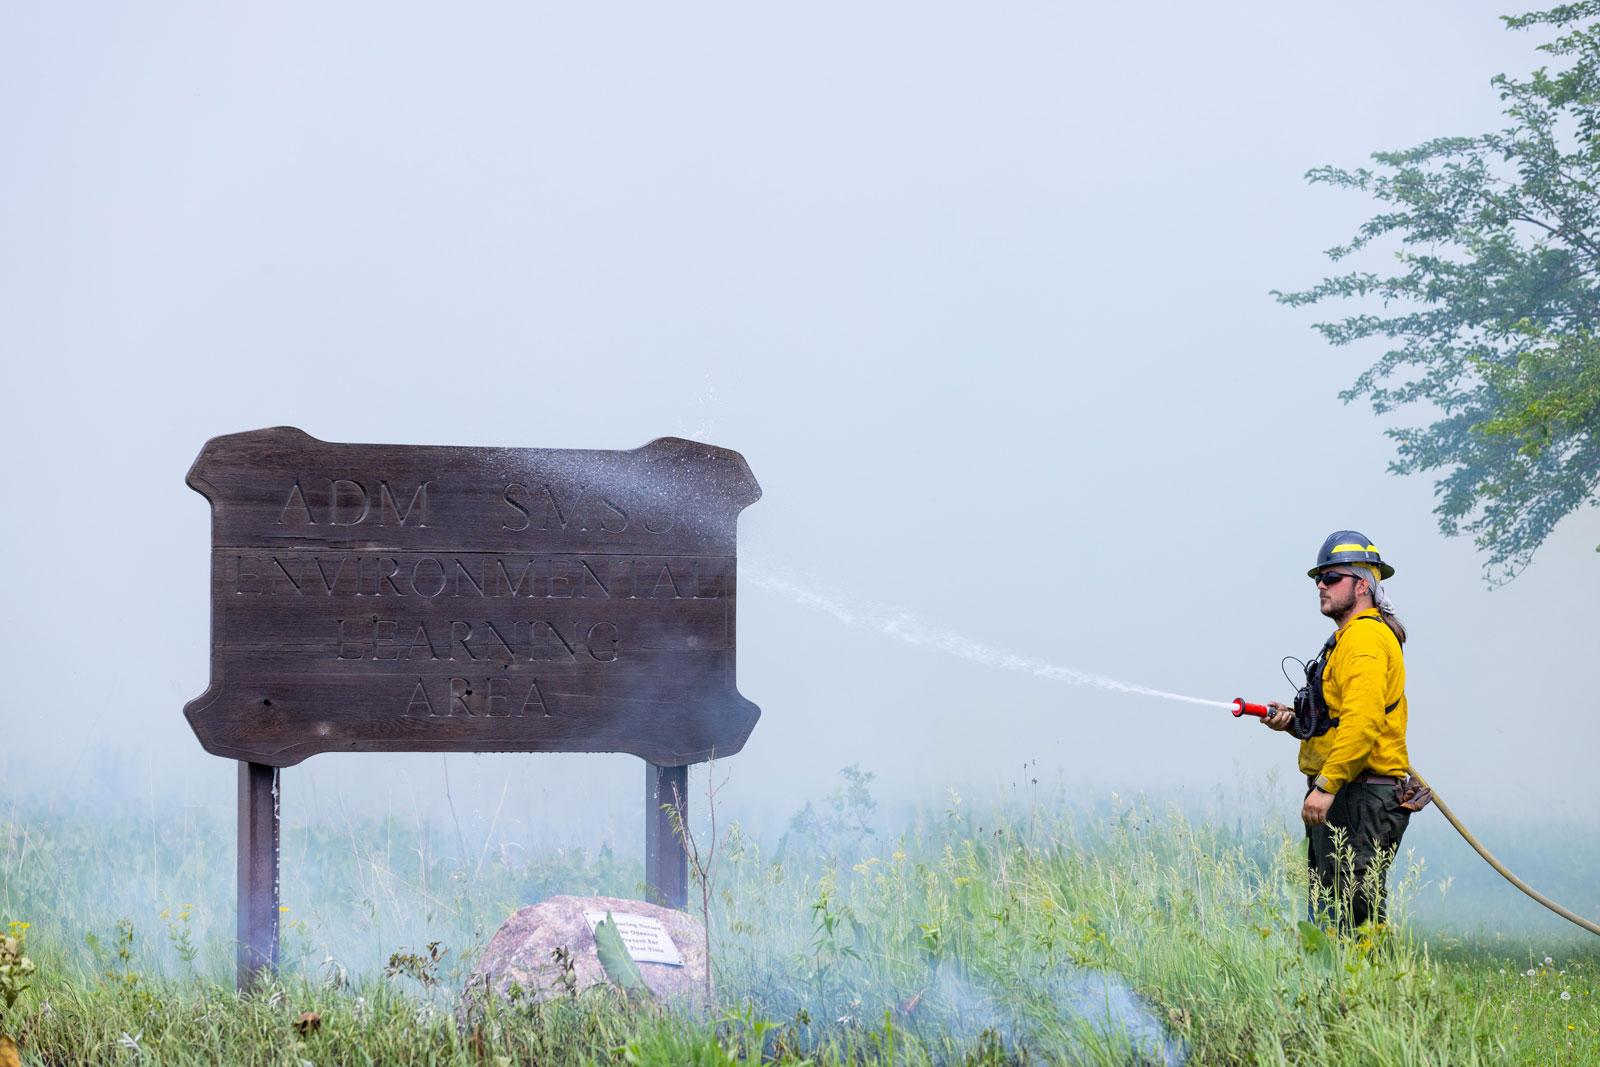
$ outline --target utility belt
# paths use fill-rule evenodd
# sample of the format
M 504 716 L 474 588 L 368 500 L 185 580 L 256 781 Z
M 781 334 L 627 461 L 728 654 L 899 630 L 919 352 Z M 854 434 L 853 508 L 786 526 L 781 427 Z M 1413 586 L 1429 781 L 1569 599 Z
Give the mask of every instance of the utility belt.
M 1433 800 L 1431 790 L 1415 775 L 1389 776 L 1364 771 L 1350 780 L 1350 784 L 1369 784 L 1391 787 L 1396 801 L 1401 807 L 1411 812 L 1419 811 Z M 1308 794 L 1316 786 L 1317 773 L 1306 777 Z
M 1403 784 L 1407 779 L 1402 776 L 1390 776 L 1382 775 L 1371 772 L 1363 772 L 1350 780 L 1350 784 L 1366 784 L 1396 786 Z M 1306 783 L 1308 789 L 1314 788 L 1319 774 L 1306 775 Z

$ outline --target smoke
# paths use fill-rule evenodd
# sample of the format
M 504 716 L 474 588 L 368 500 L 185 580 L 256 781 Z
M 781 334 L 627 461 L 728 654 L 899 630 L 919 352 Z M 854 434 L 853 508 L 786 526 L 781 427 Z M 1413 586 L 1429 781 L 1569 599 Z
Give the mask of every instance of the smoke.
M 846 625 L 878 632 L 908 645 L 930 648 L 979 665 L 1077 686 L 1085 686 L 1217 708 L 1232 708 L 1232 703 L 1204 699 L 1151 688 L 1060 665 L 1045 662 L 983 644 L 956 633 L 939 629 L 902 610 L 891 610 L 855 600 L 849 605 L 780 576 L 771 570 L 746 562 L 741 568 L 740 581 L 780 595 L 800 605 L 823 612 Z
M 987 993 L 948 967 L 940 968 L 935 988 L 945 1012 L 941 1019 L 950 1035 L 965 1042 L 980 1041 L 985 1030 L 1002 1038 L 1009 1047 L 1037 1042 L 1050 1049 L 1068 1049 L 1081 1054 L 1091 1052 L 1133 1054 L 1139 1063 L 1168 1067 L 1186 1062 L 1184 1043 L 1169 1037 L 1161 1023 L 1119 978 L 1101 971 L 1065 966 L 1044 977 L 1033 979 L 1026 988 Z M 1023 1003 L 1034 1000 L 1048 1006 L 1048 1011 L 1030 1012 Z

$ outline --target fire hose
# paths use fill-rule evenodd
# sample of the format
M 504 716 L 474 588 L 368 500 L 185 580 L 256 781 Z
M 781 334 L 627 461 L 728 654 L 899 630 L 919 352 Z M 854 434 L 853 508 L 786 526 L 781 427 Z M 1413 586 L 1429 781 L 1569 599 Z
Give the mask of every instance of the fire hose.
M 1413 767 L 1407 766 L 1408 773 L 1413 776 L 1432 794 L 1431 799 L 1454 828 L 1473 849 L 1496 871 L 1512 884 L 1531 898 L 1555 913 L 1593 934 L 1600 935 L 1600 925 L 1585 918 L 1563 907 L 1529 886 L 1494 857 L 1461 822 L 1421 774 Z M 1272 715 L 1274 711 L 1265 705 L 1249 703 L 1238 697 L 1232 703 L 1233 717 L 1249 715 L 1264 719 Z

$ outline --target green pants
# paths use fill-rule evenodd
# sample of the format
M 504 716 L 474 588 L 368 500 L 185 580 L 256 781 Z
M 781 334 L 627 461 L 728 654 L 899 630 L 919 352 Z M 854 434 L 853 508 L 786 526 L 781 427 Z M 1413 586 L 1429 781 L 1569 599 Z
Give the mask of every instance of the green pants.
M 1332 907 L 1340 929 L 1347 931 L 1371 921 L 1381 923 L 1386 917 L 1387 870 L 1408 824 L 1410 812 L 1395 801 L 1393 786 L 1384 784 L 1349 783 L 1334 796 L 1326 825 L 1307 825 L 1308 859 L 1311 886 L 1309 916 L 1314 923 Z

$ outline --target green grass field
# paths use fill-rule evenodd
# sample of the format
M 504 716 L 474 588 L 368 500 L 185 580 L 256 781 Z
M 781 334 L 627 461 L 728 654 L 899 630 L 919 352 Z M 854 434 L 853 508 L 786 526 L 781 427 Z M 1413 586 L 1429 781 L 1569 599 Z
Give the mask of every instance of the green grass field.
M 719 841 L 710 915 L 717 1004 L 702 1013 L 632 1007 L 608 987 L 540 1005 L 500 1005 L 475 1032 L 460 1033 L 450 1012 L 473 958 L 512 909 L 557 893 L 640 896 L 638 861 L 567 849 L 529 858 L 510 848 L 475 851 L 450 833 L 385 817 L 330 827 L 284 827 L 282 972 L 276 984 L 245 998 L 232 991 L 232 813 L 185 811 L 165 820 L 49 814 L 17 805 L 0 817 L 0 914 L 37 968 L 0 1022 L 26 1063 L 208 1064 L 597 1063 L 651 1065 L 787 1063 L 1600 1064 L 1600 940 L 1579 932 L 1534 941 L 1435 934 L 1410 918 L 1417 894 L 1435 892 L 1415 855 L 1391 874 L 1395 920 L 1386 936 L 1325 939 L 1305 934 L 1300 842 L 1279 823 L 1217 827 L 1156 806 L 1115 800 L 1088 812 L 1052 805 L 977 814 L 957 797 L 876 831 L 865 779 L 856 775 L 829 802 L 800 815 L 771 855 L 734 827 Z M 427 965 L 383 973 L 394 953 L 421 955 Z M 310 1010 L 321 1024 L 302 1035 L 294 1023 Z M 435 941 L 444 953 L 434 964 L 424 947 Z

